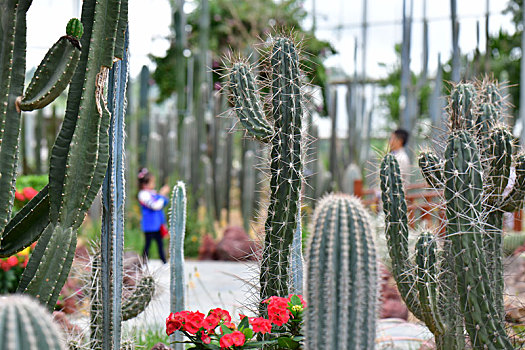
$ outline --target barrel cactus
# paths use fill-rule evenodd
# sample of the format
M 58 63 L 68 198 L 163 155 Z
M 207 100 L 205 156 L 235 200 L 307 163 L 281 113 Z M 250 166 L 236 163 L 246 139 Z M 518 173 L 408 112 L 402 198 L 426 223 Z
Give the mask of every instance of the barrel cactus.
M 0 297 L 0 350 L 65 350 L 60 329 L 54 322 L 51 315 L 48 311 L 35 300 L 28 296 L 14 295 Z
M 302 124 L 303 110 L 302 77 L 297 49 L 293 41 L 285 37 L 276 37 L 271 40 L 267 61 L 271 69 L 268 83 L 271 109 L 268 119 L 265 116 L 260 88 L 250 65 L 243 61 L 233 62 L 229 74 L 230 80 L 229 84 L 235 113 L 248 134 L 264 143 L 271 145 L 270 158 L 270 197 L 265 226 L 265 239 L 260 276 L 260 296 L 262 301 L 273 295 L 285 297 L 289 294 L 290 276 L 289 272 L 290 258 L 290 248 L 297 225 L 302 180 L 303 156 L 303 137 Z
M 374 349 L 376 326 L 378 295 L 378 269 L 374 242 L 370 224 L 370 218 L 360 201 L 353 196 L 342 194 L 330 194 L 320 200 L 316 207 L 313 220 L 311 234 L 307 248 L 305 297 L 309 304 L 305 314 L 305 349 L 339 349 L 343 350 L 362 349 Z

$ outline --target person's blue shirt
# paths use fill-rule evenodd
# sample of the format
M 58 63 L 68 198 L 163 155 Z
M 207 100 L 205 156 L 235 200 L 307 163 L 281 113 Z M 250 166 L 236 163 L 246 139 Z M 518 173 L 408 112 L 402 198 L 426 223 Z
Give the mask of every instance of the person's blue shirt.
M 139 202 L 141 206 L 141 211 L 142 215 L 141 222 L 141 227 L 144 232 L 154 232 L 159 231 L 162 224 L 166 223 L 166 221 L 163 209 L 167 204 L 169 200 L 165 197 L 153 191 L 149 190 L 141 190 L 138 195 Z

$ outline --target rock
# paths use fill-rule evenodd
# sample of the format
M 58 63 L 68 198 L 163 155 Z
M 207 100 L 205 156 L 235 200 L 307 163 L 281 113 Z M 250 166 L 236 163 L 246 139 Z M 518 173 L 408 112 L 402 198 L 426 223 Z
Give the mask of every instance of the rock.
M 380 311 L 380 319 L 391 318 L 396 318 L 406 320 L 408 319 L 408 309 L 402 300 L 394 281 L 389 271 L 385 266 L 381 265 L 380 270 L 381 281 L 380 279 L 381 299 L 382 303 Z
M 53 314 L 53 318 L 56 323 L 59 324 L 66 334 L 81 334 L 82 332 L 81 328 L 77 326 L 72 324 L 68 319 L 65 313 L 61 311 L 54 311 Z
M 406 320 L 408 319 L 408 310 L 405 304 L 400 300 L 386 299 L 388 300 L 384 300 L 381 306 L 381 312 L 380 317 L 381 319 L 392 318 L 396 318 Z
M 160 342 L 156 344 L 150 349 L 153 350 L 169 350 L 173 349 L 169 347 L 163 343 Z
M 224 233 L 222 240 L 217 245 L 217 258 L 220 260 L 230 261 L 247 260 L 253 260 L 254 254 L 257 248 L 257 244 L 249 237 L 241 227 L 232 226 L 227 228 Z
M 198 259 L 201 260 L 217 260 L 217 244 L 214 240 L 210 235 L 205 235 L 202 239 L 201 246 L 200 244 Z

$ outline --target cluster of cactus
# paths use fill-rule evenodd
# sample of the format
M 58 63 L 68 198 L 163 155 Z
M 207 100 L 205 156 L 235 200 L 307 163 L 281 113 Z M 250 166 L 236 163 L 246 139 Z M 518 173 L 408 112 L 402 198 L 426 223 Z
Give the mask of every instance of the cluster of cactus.
M 4 257 L 12 255 L 38 240 L 36 248 L 30 259 L 19 284 L 18 291 L 32 295 L 50 309 L 54 308 L 57 298 L 70 270 L 76 246 L 76 233 L 103 181 L 109 159 L 109 133 L 110 113 L 107 109 L 105 91 L 109 71 L 115 58 L 122 59 L 124 52 L 124 35 L 127 25 L 127 0 L 84 1 L 81 21 L 74 19 L 67 26 L 67 35 L 59 40 L 50 50 L 37 70 L 25 93 L 23 89 L 25 71 L 26 15 L 32 0 L 2 0 L 0 4 L 3 10 L 0 16 L 3 40 L 1 45 L 2 69 L 0 76 L 0 115 L 2 127 L 0 157 L 0 255 Z M 19 212 L 9 221 L 13 200 L 20 128 L 20 111 L 43 107 L 59 95 L 68 84 L 71 79 L 64 122 L 51 152 L 49 184 Z
M 65 350 L 59 326 L 54 323 L 52 316 L 45 308 L 32 298 L 28 296 L 16 295 L 4 296 L 0 298 L 0 350 Z
M 408 244 L 408 228 L 407 209 L 398 165 L 394 156 L 390 154 L 383 159 L 380 172 L 383 207 L 385 214 L 386 232 L 393 272 L 400 292 L 411 312 L 425 323 L 435 336 L 438 349 L 465 348 L 465 329 L 474 348 L 487 349 L 513 349 L 504 327 L 502 246 L 503 228 L 503 213 L 521 207 L 525 190 L 524 154 L 514 155 L 512 136 L 501 123 L 503 102 L 497 84 L 485 80 L 476 84 L 462 83 L 454 87 L 449 108 L 451 129 L 442 161 L 434 152 L 426 151 L 420 155 L 419 162 L 423 175 L 432 188 L 443 190 L 446 216 L 446 232 L 443 238 L 424 232 L 417 241 L 415 265 L 410 259 Z M 513 161 L 516 172 L 516 181 L 509 194 L 505 194 Z
M 185 184 L 179 181 L 173 190 L 171 201 L 170 215 L 169 220 L 170 244 L 169 248 L 170 256 L 170 312 L 179 312 L 185 310 L 185 300 L 184 296 L 185 282 L 184 255 L 184 242 L 186 222 L 186 208 L 187 204 L 186 195 Z M 171 342 L 182 341 L 182 332 L 176 331 L 171 337 Z M 183 343 L 174 343 L 174 350 L 184 350 Z
M 343 194 L 329 194 L 318 202 L 314 215 L 311 234 L 307 248 L 305 297 L 308 302 L 308 307 L 305 312 L 305 349 L 374 349 L 376 329 L 376 307 L 378 303 L 378 268 L 373 237 L 368 213 L 357 198 Z
M 298 53 L 295 45 L 291 39 L 284 37 L 278 37 L 271 40 L 271 47 L 268 53 L 268 63 L 271 68 L 269 74 L 270 118 L 266 118 L 261 97 L 261 86 L 257 82 L 251 67 L 246 61 L 239 61 L 232 64 L 229 73 L 229 88 L 232 94 L 232 101 L 236 115 L 250 136 L 271 145 L 270 158 L 270 197 L 265 226 L 265 239 L 260 276 L 260 296 L 262 300 L 274 295 L 284 297 L 288 295 L 290 279 L 289 269 L 290 265 L 290 249 L 297 226 L 300 194 L 302 185 L 303 141 L 302 119 L 303 115 L 302 77 Z

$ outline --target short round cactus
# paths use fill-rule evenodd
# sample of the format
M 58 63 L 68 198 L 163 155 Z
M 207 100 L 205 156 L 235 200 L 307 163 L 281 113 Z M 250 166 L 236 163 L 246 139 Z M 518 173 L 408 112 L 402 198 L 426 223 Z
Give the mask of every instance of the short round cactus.
M 16 349 L 25 350 L 60 350 L 65 349 L 61 341 L 61 336 L 60 331 L 53 321 L 51 316 L 44 307 L 35 300 L 27 296 L 17 295 L 6 296 L 0 297 L 0 350 Z
M 71 18 L 73 19 L 70 19 L 66 27 L 66 33 L 68 36 L 72 36 L 78 39 L 82 38 L 83 32 L 83 26 L 80 20 L 76 18 Z

